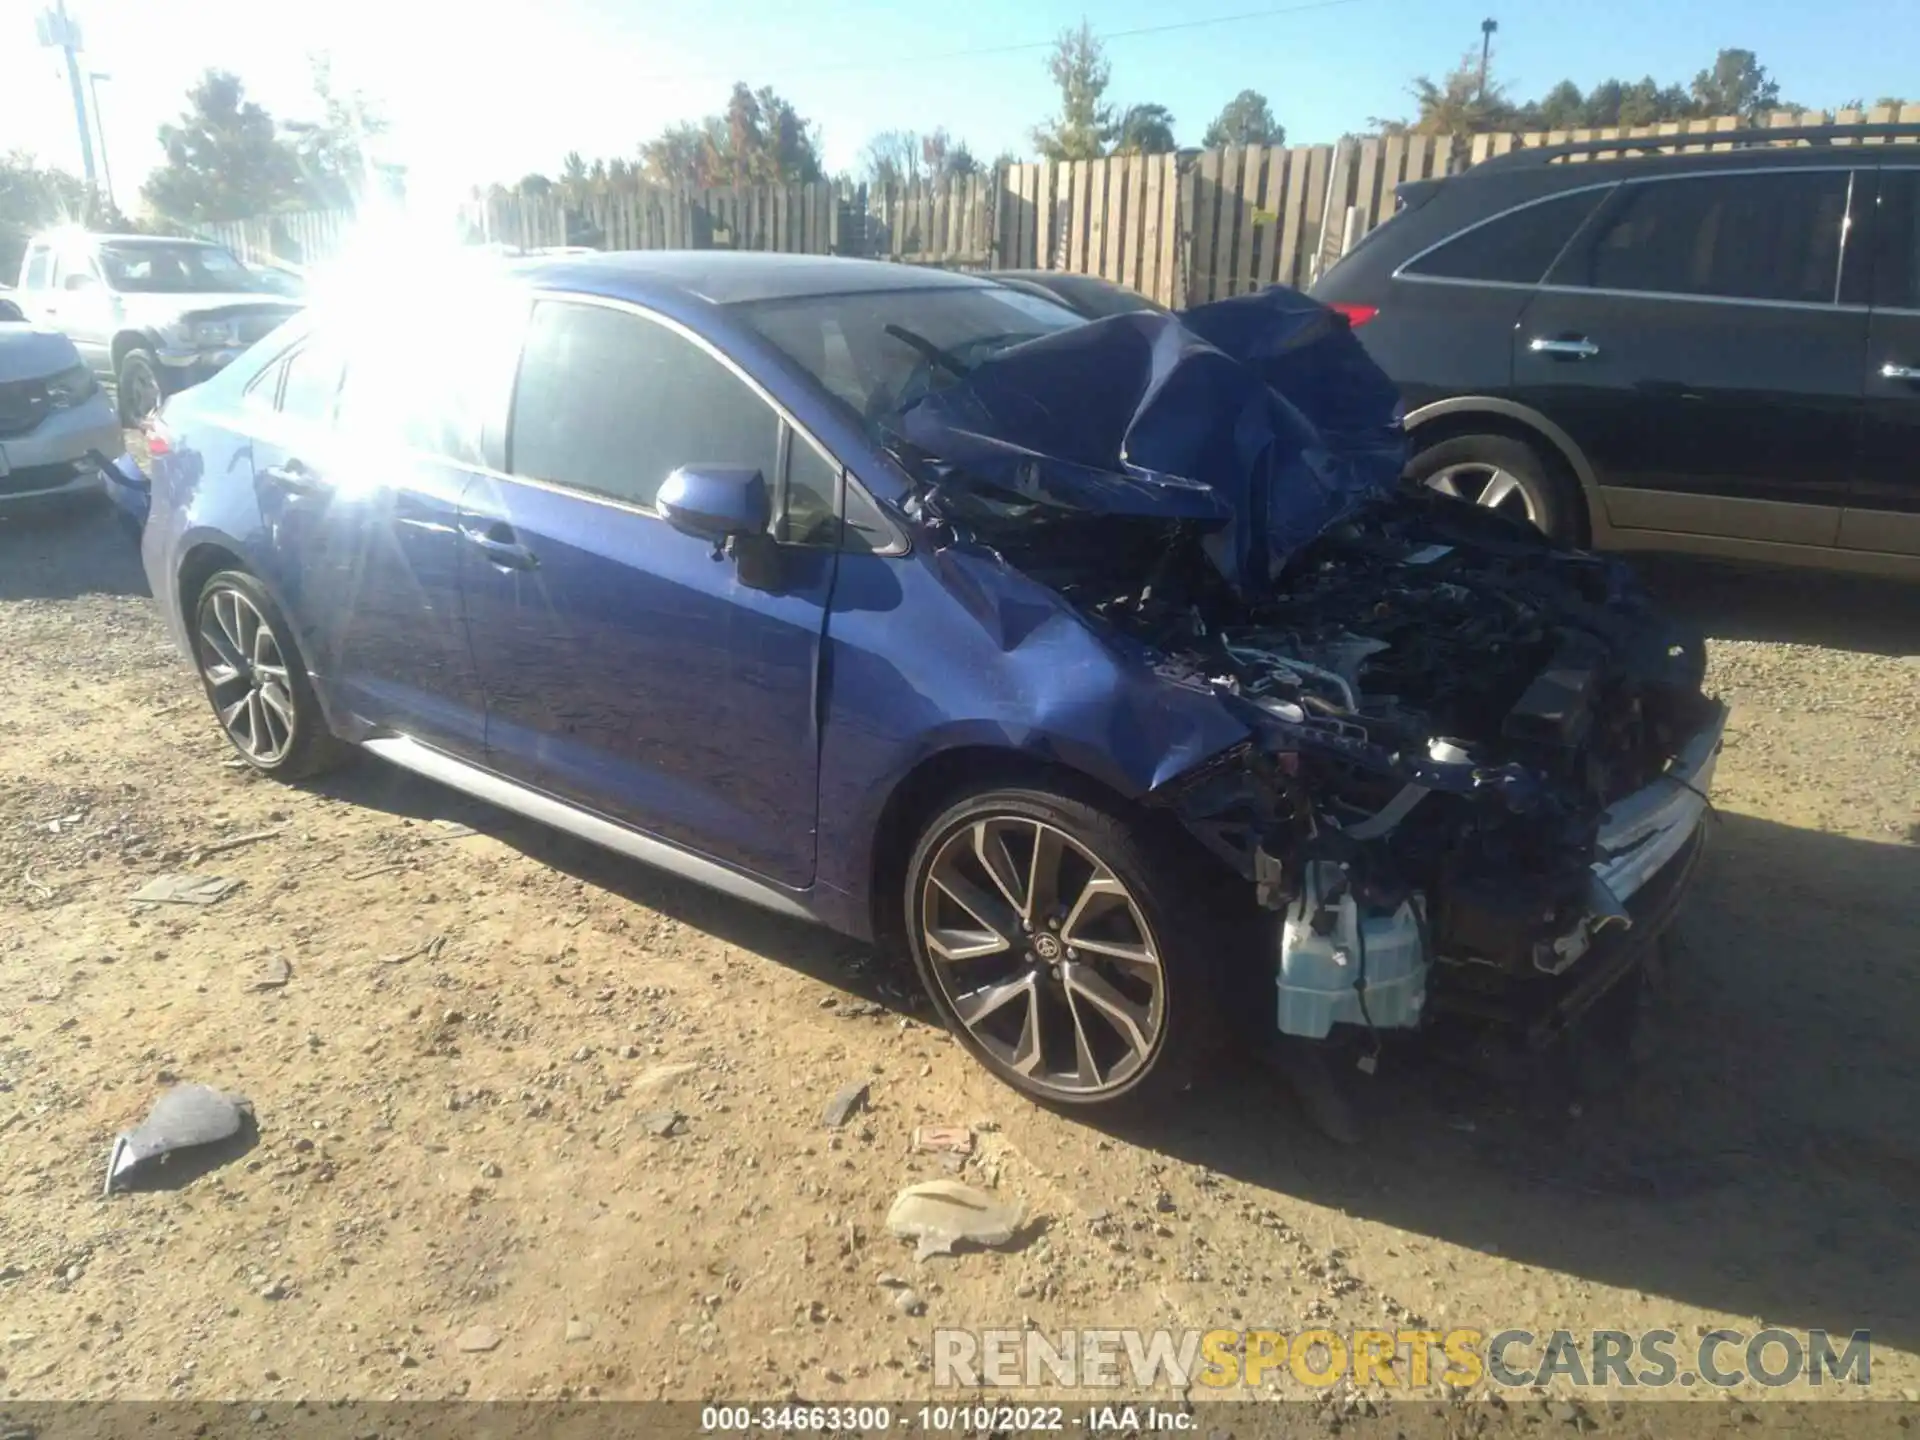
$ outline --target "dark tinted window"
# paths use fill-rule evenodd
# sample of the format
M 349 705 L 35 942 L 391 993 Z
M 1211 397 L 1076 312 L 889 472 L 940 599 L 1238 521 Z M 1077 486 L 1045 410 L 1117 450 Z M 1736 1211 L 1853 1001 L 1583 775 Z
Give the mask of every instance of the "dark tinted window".
M 1455 236 L 1432 252 L 1406 266 L 1407 274 L 1533 285 L 1538 283 L 1576 230 L 1608 192 L 1600 188 L 1554 197 L 1497 217 Z
M 776 538 L 792 543 L 811 545 L 833 545 L 838 538 L 837 497 L 839 469 L 810 444 L 796 436 L 791 439 L 785 513 Z
M 524 346 L 511 412 L 509 464 L 514 473 L 591 490 L 637 505 L 651 505 L 664 478 L 677 467 L 700 463 L 757 468 L 771 481 L 777 474 L 779 423 L 776 413 L 730 369 L 673 329 L 636 315 L 596 305 L 545 301 L 535 306 Z
M 1820 303 L 1834 301 L 1848 182 L 1845 171 L 1804 171 L 1637 182 L 1622 186 L 1588 235 L 1554 269 L 1555 283 L 1617 290 Z
M 1873 302 L 1877 305 L 1920 310 L 1920 172 L 1909 170 L 1889 170 L 1882 173 L 1880 198 L 1876 219 L 1877 244 L 1873 264 Z M 1857 262 L 1849 258 L 1849 270 Z

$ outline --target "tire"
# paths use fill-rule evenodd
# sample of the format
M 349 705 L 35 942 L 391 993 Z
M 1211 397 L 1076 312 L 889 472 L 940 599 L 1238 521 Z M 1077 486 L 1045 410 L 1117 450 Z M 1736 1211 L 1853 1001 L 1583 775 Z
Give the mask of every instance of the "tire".
M 223 570 L 209 577 L 197 598 L 190 631 L 196 666 L 218 722 L 235 750 L 254 769 L 277 780 L 296 781 L 316 776 L 340 763 L 350 750 L 330 732 L 286 618 L 260 583 L 244 571 Z
M 145 421 L 165 397 L 158 362 L 152 351 L 144 346 L 134 346 L 123 355 L 116 370 L 116 403 L 123 426 L 136 427 Z
M 938 1014 L 959 1042 L 995 1076 L 1041 1102 L 1068 1108 L 1153 1105 L 1188 1088 L 1224 1035 L 1218 964 L 1236 949 L 1221 917 L 1238 912 L 1227 890 L 1233 878 L 1141 820 L 1123 817 L 1101 801 L 1038 788 L 984 789 L 948 806 L 926 826 L 907 866 L 904 915 L 914 966 Z M 1060 859 L 1053 884 L 1042 878 L 1030 928 L 1020 919 L 1038 843 Z M 1009 883 L 995 887 L 981 854 L 995 856 Z M 1030 1026 L 1039 1019 L 1039 1045 Z
M 1582 540 L 1582 505 L 1578 490 L 1562 470 L 1527 442 L 1501 434 L 1474 434 L 1442 440 L 1416 454 L 1406 470 L 1408 480 L 1477 504 L 1491 494 L 1497 502 L 1489 507 L 1528 522 L 1555 540 L 1576 545 Z

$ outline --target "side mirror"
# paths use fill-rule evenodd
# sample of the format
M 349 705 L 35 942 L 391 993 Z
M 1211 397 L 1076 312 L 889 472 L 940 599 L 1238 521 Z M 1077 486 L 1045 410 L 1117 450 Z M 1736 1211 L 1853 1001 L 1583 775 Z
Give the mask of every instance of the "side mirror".
M 93 288 L 99 283 L 97 277 L 88 272 L 76 272 L 66 276 L 63 281 L 64 288 L 69 291 L 78 291 Z
M 712 543 L 718 556 L 730 541 L 765 533 L 771 521 L 771 498 L 766 481 L 758 469 L 718 466 L 683 466 L 668 474 L 656 497 L 656 507 L 669 525 L 686 535 Z

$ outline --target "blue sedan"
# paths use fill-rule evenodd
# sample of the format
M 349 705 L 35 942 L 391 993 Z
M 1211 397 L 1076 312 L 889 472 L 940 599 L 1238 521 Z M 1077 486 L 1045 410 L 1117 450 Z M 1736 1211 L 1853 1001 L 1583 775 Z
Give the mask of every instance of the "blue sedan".
M 1520 1024 L 1593 1002 L 1635 958 L 1602 932 L 1657 933 L 1689 866 L 1718 720 L 1699 692 L 1698 647 L 1675 643 L 1616 568 L 1456 503 L 1401 494 L 1397 401 L 1330 312 L 1286 291 L 1177 316 L 1153 311 L 1088 320 L 1043 295 L 960 275 L 813 257 L 690 253 L 548 258 L 299 317 L 208 383 L 171 399 L 156 427 L 143 560 L 169 625 L 237 752 L 261 773 L 297 781 L 359 750 L 752 902 L 910 951 L 934 1005 L 966 1046 L 1001 1078 L 1048 1102 L 1095 1103 L 1168 1092 L 1235 1026 L 1313 1044 L 1424 1024 L 1449 964 L 1507 975 Z M 1607 807 L 1634 798 L 1634 873 L 1608 869 Z M 1574 671 L 1577 694 L 1529 698 L 1539 676 Z

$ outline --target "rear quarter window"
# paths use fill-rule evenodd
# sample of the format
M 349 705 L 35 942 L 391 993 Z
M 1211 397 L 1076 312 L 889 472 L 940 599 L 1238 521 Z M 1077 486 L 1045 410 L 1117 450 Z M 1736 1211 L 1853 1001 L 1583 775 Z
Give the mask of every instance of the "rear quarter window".
M 1611 186 L 1562 194 L 1527 204 L 1471 226 L 1406 264 L 1400 272 L 1406 275 L 1525 285 L 1537 285 L 1585 220 L 1593 213 Z

